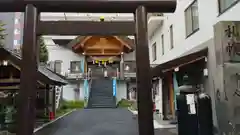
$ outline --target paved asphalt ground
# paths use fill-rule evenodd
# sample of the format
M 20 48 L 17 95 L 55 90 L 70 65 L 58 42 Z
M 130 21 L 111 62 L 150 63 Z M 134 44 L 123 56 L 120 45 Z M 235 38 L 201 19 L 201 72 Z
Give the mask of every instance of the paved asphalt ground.
M 35 133 L 35 135 L 138 135 L 138 131 L 137 120 L 132 118 L 134 117 L 133 116 L 131 112 L 130 112 L 126 109 L 83 109 L 85 110 L 74 111 L 74 112 L 51 124 L 47 126 Z M 177 135 L 172 132 L 169 131 L 172 129 L 163 129 L 165 130 L 155 129 L 156 135 Z

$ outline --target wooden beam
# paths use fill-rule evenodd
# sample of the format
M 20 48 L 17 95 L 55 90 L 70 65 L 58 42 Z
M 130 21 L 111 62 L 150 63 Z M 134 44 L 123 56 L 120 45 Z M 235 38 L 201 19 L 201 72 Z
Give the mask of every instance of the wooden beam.
M 84 55 L 91 56 L 113 56 L 120 55 L 122 53 L 120 52 L 118 53 L 103 53 L 105 54 L 101 53 L 87 53 Z
M 86 41 L 87 41 L 94 36 L 89 36 L 85 37 L 80 43 L 80 46 L 83 47 Z
M 26 4 L 32 4 L 36 6 L 40 12 L 82 12 L 103 13 L 134 13 L 137 7 L 141 5 L 141 6 L 145 6 L 148 12 L 174 12 L 176 7 L 176 0 L 0 0 L 0 12 L 24 12 Z
M 0 83 L 20 83 L 20 79 L 12 78 L 8 78 L 10 79 L 0 79 Z
M 20 85 L 17 85 L 13 86 L 0 86 L 0 90 L 18 90 L 20 87 Z
M 14 67 L 20 71 L 21 73 L 21 71 L 20 67 L 11 61 L 9 60 L 8 62 Z M 41 85 L 43 86 L 46 85 L 42 82 L 38 80 L 37 82 Z M 39 71 L 38 70 L 38 72 L 39 72 Z
M 126 48 L 132 49 L 132 47 L 124 41 L 119 38 L 118 36 L 113 36 L 120 42 L 121 42 L 122 45 L 128 47 Z
M 84 36 L 93 35 L 134 35 L 135 33 L 135 23 L 132 21 L 124 21 L 126 22 L 120 21 L 107 22 L 87 21 L 42 21 L 38 23 L 40 24 L 39 25 L 37 30 L 37 34 L 40 35 L 80 35 Z
M 91 46 L 85 47 L 85 50 L 90 50 L 95 49 L 93 50 L 98 49 L 104 49 L 102 50 L 108 49 L 112 49 L 121 50 L 121 46 L 113 46 L 115 45 L 111 46 L 106 46 L 102 45 L 104 46 L 93 46 L 89 47 Z

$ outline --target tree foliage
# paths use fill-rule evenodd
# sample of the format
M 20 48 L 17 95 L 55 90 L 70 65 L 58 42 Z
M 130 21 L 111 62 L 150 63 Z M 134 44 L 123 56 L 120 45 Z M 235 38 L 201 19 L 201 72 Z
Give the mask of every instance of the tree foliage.
M 0 46 L 3 46 L 4 44 L 5 37 L 6 35 L 4 26 L 6 25 L 0 20 Z
M 40 49 L 39 56 L 40 54 L 39 59 L 39 61 L 42 63 L 46 63 L 48 60 L 48 52 L 46 44 L 44 43 L 44 39 L 42 37 L 39 39 Z

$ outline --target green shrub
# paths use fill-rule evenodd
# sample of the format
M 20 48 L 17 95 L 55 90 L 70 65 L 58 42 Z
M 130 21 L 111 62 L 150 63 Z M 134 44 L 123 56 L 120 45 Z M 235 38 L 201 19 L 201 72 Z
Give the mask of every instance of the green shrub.
M 131 109 L 136 110 L 138 110 L 137 106 L 137 102 L 135 100 L 131 106 Z
M 84 101 L 63 101 L 61 104 L 60 108 L 63 109 L 79 109 L 84 108 Z
M 63 101 L 60 103 L 60 107 L 56 110 L 56 114 L 57 116 L 58 117 L 74 109 L 79 109 L 84 108 L 84 101 Z
M 117 105 L 119 108 L 124 108 L 131 107 L 131 106 L 133 103 L 133 101 L 130 101 L 126 99 L 123 99 L 119 101 Z

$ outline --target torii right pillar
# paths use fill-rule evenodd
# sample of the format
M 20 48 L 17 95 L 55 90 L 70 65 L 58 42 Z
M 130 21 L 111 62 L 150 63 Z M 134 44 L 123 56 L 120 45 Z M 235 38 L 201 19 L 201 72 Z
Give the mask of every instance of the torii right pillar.
M 138 122 L 139 128 L 139 134 L 142 135 L 154 135 L 153 116 L 153 111 L 152 113 L 153 107 L 152 97 L 151 86 L 152 88 L 151 79 L 152 81 L 151 76 L 150 72 L 151 72 L 150 68 L 149 55 L 148 43 L 147 14 L 146 8 L 143 6 L 139 6 L 136 10 L 135 14 L 136 30 L 135 41 L 136 39 L 136 55 L 137 83 L 137 92 L 138 110 L 138 114 L 139 124 Z

